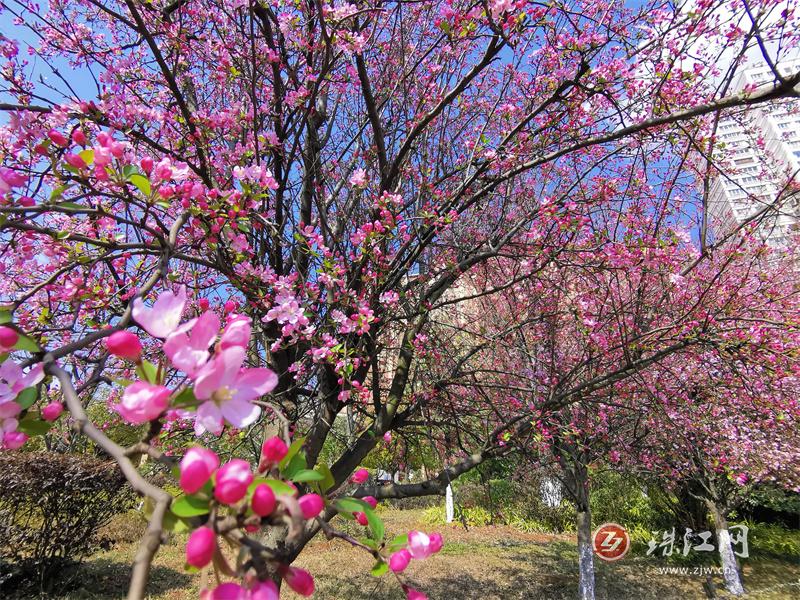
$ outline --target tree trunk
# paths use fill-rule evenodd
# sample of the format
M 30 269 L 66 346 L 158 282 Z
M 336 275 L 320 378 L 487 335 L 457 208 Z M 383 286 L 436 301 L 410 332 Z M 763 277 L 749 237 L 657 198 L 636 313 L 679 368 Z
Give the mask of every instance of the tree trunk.
M 712 514 L 714 521 L 722 568 L 725 586 L 730 594 L 736 596 L 743 595 L 745 591 L 741 579 L 736 558 L 734 554 L 729 533 L 727 520 L 723 512 L 714 501 L 707 500 L 708 506 Z
M 452 487 L 449 483 L 446 489 L 445 499 L 446 519 L 446 523 L 451 523 L 454 519 L 454 503 L 453 498 Z
M 578 507 L 577 514 L 577 529 L 579 564 L 579 600 L 594 600 L 595 596 L 595 580 L 594 576 L 592 538 L 591 523 L 591 512 L 588 504 Z

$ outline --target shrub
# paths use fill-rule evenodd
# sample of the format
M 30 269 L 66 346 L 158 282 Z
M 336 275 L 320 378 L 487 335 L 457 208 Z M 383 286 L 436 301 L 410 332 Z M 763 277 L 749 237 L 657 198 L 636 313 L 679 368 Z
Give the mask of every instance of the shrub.
M 33 453 L 0 453 L 0 567 L 3 574 L 0 585 L 4 588 L 35 584 L 41 589 L 48 588 L 64 568 L 103 546 L 104 541 L 97 533 L 115 514 L 130 507 L 134 496 L 115 464 L 84 456 L 37 452 Z

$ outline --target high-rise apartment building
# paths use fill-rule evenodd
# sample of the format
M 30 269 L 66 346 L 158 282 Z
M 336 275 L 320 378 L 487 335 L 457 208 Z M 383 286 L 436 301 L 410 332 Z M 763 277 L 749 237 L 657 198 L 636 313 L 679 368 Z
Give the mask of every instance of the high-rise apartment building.
M 736 114 L 720 119 L 716 137 L 726 145 L 721 154 L 725 159 L 720 173 L 712 179 L 708 202 L 710 217 L 710 230 L 718 240 L 746 221 L 758 221 L 757 234 L 775 248 L 784 248 L 791 237 L 800 234 L 800 193 L 795 191 L 800 183 L 800 100 L 789 100 L 750 107 Z M 730 94 L 757 88 L 774 83 L 774 75 L 766 64 L 741 71 L 731 88 Z M 800 71 L 800 59 L 782 62 L 779 71 L 788 74 Z

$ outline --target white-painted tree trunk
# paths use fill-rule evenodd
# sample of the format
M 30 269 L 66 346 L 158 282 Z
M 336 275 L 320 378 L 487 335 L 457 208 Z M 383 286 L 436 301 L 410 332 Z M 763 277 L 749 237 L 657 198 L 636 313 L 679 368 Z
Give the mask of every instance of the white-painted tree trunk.
M 577 528 L 579 563 L 579 600 L 595 600 L 595 580 L 594 576 L 592 538 L 591 523 L 591 513 L 588 508 L 585 510 L 578 510 L 577 515 Z
M 741 579 L 735 555 L 733 551 L 730 534 L 728 528 L 728 523 L 722 511 L 712 502 L 707 502 L 714 518 L 718 547 L 720 555 L 724 583 L 727 590 L 731 595 L 738 596 L 743 595 L 745 592 Z
M 454 503 L 453 498 L 452 487 L 449 483 L 446 489 L 445 500 L 446 523 L 451 523 L 454 519 Z

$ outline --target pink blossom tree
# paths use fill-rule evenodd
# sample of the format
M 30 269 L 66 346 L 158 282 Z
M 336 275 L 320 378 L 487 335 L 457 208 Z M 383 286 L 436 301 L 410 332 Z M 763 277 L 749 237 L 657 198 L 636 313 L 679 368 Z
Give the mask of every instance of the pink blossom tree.
M 793 97 L 800 73 L 776 75 L 765 88 L 728 95 L 728 83 L 754 49 L 777 63 L 796 45 L 796 16 L 772 0 L 748 4 L 748 16 L 732 18 L 724 2 L 708 2 L 689 13 L 657 0 L 634 9 L 610 3 L 442 2 L 343 4 L 181 0 L 145 3 L 95 0 L 41 6 L 25 0 L 2 5 L 10 30 L 3 38 L 0 198 L 3 325 L 2 423 L 4 448 L 19 448 L 29 435 L 46 433 L 59 412 L 43 389 L 56 380 L 73 425 L 115 459 L 135 490 L 148 498 L 152 513 L 133 569 L 129 598 L 142 598 L 164 528 L 192 528 L 186 562 L 195 566 L 213 562 L 234 580 L 209 593 L 271 597 L 282 580 L 304 596 L 313 592 L 313 579 L 290 564 L 319 531 L 361 547 L 375 557 L 377 573 L 392 568 L 410 598 L 423 597 L 399 576 L 405 556 L 425 558 L 441 545 L 437 537 L 417 534 L 387 542 L 370 503 L 344 494 L 383 498 L 442 493 L 450 479 L 507 450 L 503 437 L 519 434 L 524 412 L 513 413 L 463 442 L 464 454 L 428 482 L 353 491 L 352 474 L 389 433 L 418 435 L 418 420 L 433 409 L 479 415 L 487 409 L 467 395 L 456 405 L 441 404 L 449 381 L 466 382 L 464 367 L 488 345 L 478 336 L 458 335 L 458 348 L 431 342 L 440 308 L 469 305 L 472 273 L 518 252 L 522 242 L 534 250 L 524 269 L 476 294 L 491 297 L 536 273 L 559 267 L 563 242 L 575 236 L 620 182 L 649 183 L 647 158 L 655 147 L 673 167 L 689 149 L 715 143 L 702 118 L 726 110 Z M 189 425 L 202 440 L 238 428 L 262 452 L 251 463 L 185 450 L 179 465 L 185 494 L 176 499 L 144 479 L 134 465 L 141 455 L 174 467 L 175 459 L 162 450 Z M 103 398 L 122 421 L 143 426 L 139 442 L 122 448 L 89 419 L 87 407 Z M 319 460 L 338 414 L 353 413 L 353 441 L 328 465 Z M 367 544 L 347 537 L 329 523 L 336 514 L 363 513 L 371 534 Z M 249 558 L 232 568 L 219 555 L 219 536 L 243 548 Z M 654 181 L 671 199 L 684 169 Z M 560 388 L 552 410 L 576 402 L 577 393 Z M 643 346 L 634 363 L 648 366 L 659 353 Z M 547 316 L 533 311 L 519 325 Z M 717 68 L 733 52 L 730 70 Z M 703 247 L 699 260 L 715 253 Z

